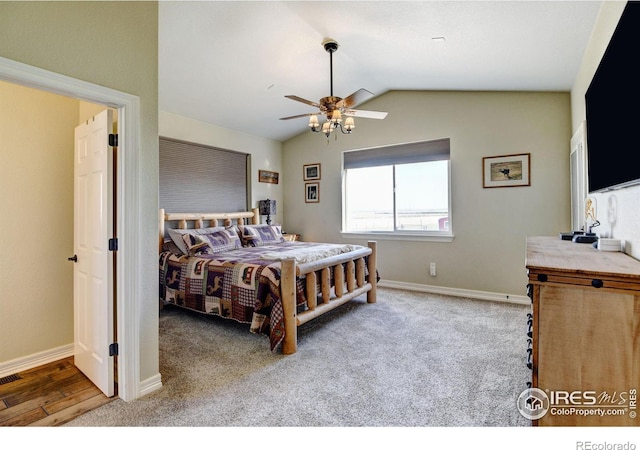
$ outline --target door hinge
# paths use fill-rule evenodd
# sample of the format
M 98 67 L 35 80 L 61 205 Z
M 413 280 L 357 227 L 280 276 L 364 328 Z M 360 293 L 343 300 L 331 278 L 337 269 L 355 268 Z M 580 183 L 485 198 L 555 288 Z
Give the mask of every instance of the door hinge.
M 118 145 L 118 134 L 109 134 L 108 138 L 108 142 L 109 146 L 113 147 L 117 147 Z
M 118 354 L 118 343 L 113 343 L 109 345 L 109 356 L 117 356 Z
M 108 245 L 109 251 L 117 251 L 118 249 L 118 239 L 116 238 L 111 238 L 110 240 L 109 238 Z

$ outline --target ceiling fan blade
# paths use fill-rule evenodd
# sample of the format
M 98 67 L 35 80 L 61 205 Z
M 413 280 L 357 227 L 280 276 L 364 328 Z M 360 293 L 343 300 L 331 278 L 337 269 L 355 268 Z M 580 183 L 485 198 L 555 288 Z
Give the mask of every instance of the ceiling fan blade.
M 301 114 L 292 116 L 284 117 L 283 117 L 278 120 L 286 120 L 304 117 L 308 117 L 312 115 L 317 115 L 322 114 L 319 112 L 315 112 L 317 113 L 313 113 Z
M 339 102 L 338 101 L 337 108 L 349 108 L 361 103 L 369 99 L 375 95 L 367 90 L 362 88 L 348 96 Z
M 344 115 L 359 118 L 383 119 L 387 116 L 388 112 L 375 111 L 359 110 L 355 110 L 351 109 L 344 112 Z
M 320 109 L 320 105 L 318 103 L 299 97 L 295 95 L 285 95 L 285 97 L 296 101 L 304 103 L 308 105 L 313 106 L 319 109 Z

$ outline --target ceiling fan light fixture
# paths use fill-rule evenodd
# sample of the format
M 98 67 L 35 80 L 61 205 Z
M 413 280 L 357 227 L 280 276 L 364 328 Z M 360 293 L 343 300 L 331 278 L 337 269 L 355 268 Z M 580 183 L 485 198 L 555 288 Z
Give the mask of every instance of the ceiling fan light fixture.
M 319 109 L 319 112 L 310 114 L 300 114 L 292 116 L 279 118 L 282 120 L 286 120 L 309 116 L 308 128 L 315 133 L 323 132 L 328 138 L 335 129 L 339 129 L 344 134 L 350 134 L 355 127 L 355 123 L 352 114 L 362 118 L 383 119 L 387 116 L 387 112 L 355 110 L 353 107 L 371 98 L 374 94 L 364 89 L 360 89 L 345 98 L 338 97 L 333 95 L 333 64 L 332 55 L 338 48 L 338 43 L 332 39 L 328 38 L 323 41 L 323 46 L 329 55 L 330 63 L 330 95 L 323 97 L 317 102 L 312 101 L 293 95 L 286 95 L 285 97 L 314 107 Z M 320 126 L 318 118 L 318 114 L 325 115 L 328 120 Z M 343 115 L 349 114 L 345 119 L 343 123 Z
M 310 116 L 308 126 L 314 131 L 318 129 L 319 125 L 319 123 L 317 115 L 316 116 L 315 114 Z
M 345 120 L 344 124 L 344 128 L 348 134 L 349 133 L 355 128 L 355 122 L 353 118 L 354 117 L 347 117 Z
M 331 122 L 329 121 L 325 122 L 324 122 L 322 126 L 322 132 L 328 137 L 333 130 L 334 127 L 333 127 Z

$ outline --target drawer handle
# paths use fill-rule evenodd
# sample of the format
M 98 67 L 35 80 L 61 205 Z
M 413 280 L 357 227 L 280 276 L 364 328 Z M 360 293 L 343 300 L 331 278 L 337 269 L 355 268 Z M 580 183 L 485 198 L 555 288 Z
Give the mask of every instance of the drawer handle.
M 604 286 L 604 282 L 602 280 L 598 279 L 593 279 L 591 283 L 593 287 L 598 288 L 600 288 Z
M 548 280 L 548 276 L 545 274 L 538 274 L 537 276 L 537 280 L 541 282 L 546 282 Z

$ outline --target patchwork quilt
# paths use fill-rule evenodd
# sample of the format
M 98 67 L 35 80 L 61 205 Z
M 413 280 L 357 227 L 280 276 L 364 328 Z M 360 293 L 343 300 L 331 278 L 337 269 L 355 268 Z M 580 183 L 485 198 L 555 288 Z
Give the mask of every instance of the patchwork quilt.
M 239 322 L 250 324 L 250 332 L 268 335 L 272 351 L 282 342 L 284 335 L 284 319 L 280 289 L 280 259 L 292 257 L 306 262 L 363 247 L 303 242 L 283 242 L 275 245 L 265 245 L 258 247 L 243 247 L 230 251 L 212 254 L 201 254 L 196 256 L 178 255 L 167 251 L 160 253 L 159 270 L 160 300 L 192 310 L 235 320 Z M 299 306 L 305 304 L 304 278 L 299 278 L 297 282 L 297 302 Z

